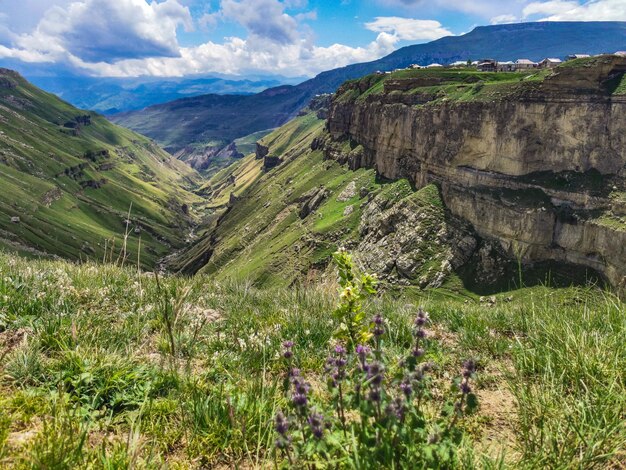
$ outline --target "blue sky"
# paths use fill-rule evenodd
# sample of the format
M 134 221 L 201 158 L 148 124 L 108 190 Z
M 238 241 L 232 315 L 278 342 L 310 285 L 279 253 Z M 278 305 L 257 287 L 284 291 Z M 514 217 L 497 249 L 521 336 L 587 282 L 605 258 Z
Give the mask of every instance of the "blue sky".
M 311 76 L 328 69 L 381 57 L 404 45 L 430 41 L 443 36 L 463 34 L 478 25 L 525 21 L 559 20 L 563 21 L 626 20 L 626 0 L 286 0 L 0 0 L 0 61 L 69 68 L 87 75 L 102 76 L 182 76 L 217 73 L 235 75 L 266 74 L 290 76 Z

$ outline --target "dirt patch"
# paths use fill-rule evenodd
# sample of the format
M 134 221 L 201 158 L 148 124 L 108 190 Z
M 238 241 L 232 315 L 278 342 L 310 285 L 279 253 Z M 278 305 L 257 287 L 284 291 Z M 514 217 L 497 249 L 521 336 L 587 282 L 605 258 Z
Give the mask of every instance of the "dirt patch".
M 482 428 L 482 439 L 479 445 L 482 450 L 494 457 L 499 456 L 506 450 L 505 461 L 515 460 L 516 437 L 515 430 L 517 419 L 517 402 L 504 378 L 504 374 L 500 371 L 496 372 L 491 371 L 496 380 L 494 384 L 476 391 L 480 406 L 479 415 L 484 424 Z
M 427 328 L 430 330 L 430 336 L 444 347 L 449 349 L 453 349 L 457 345 L 459 344 L 458 335 L 446 329 L 443 325 L 434 323 Z
M 18 432 L 12 432 L 8 434 L 7 441 L 7 445 L 12 448 L 17 449 L 25 447 L 28 444 L 37 436 L 38 430 L 34 429 L 31 429 Z
M 50 190 L 43 195 L 41 199 L 41 203 L 47 207 L 50 207 L 53 203 L 61 198 L 63 194 L 61 190 L 59 188 L 55 188 Z
M 20 346 L 26 341 L 28 336 L 32 331 L 27 328 L 20 328 L 16 330 L 7 330 L 0 333 L 0 362 L 7 355 Z

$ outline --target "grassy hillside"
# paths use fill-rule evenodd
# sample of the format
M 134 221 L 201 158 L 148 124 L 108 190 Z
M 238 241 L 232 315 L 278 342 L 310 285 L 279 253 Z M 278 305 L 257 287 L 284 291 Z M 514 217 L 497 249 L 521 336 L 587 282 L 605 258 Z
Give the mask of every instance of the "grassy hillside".
M 231 278 L 249 279 L 264 285 L 285 284 L 306 273 L 318 262 L 326 263 L 329 256 L 343 240 L 354 237 L 359 218 L 358 195 L 343 202 L 337 202 L 336 198 L 351 181 L 358 181 L 359 186 L 378 187 L 373 171 L 351 172 L 337 163 L 323 160 L 322 151 L 311 151 L 311 143 L 322 131 L 325 122 L 311 113 L 293 120 L 264 138 L 263 143 L 269 147 L 272 154 L 281 156 L 284 161 L 280 166 L 266 173 L 262 171 L 263 162 L 252 155 L 216 175 L 204 188 L 205 193 L 214 203 L 219 217 L 215 221 L 218 225 L 209 228 L 207 235 L 173 264 L 172 268 L 192 271 L 201 267 L 207 253 L 212 252 L 211 260 L 201 271 L 215 275 L 217 279 Z M 315 213 L 300 219 L 300 207 L 307 194 L 323 186 L 330 193 Z M 343 212 L 349 204 L 357 208 L 351 216 L 344 217 Z M 228 205 L 232 193 L 237 201 Z
M 149 266 L 166 253 L 182 245 L 191 219 L 182 208 L 201 200 L 189 191 L 197 181 L 196 173 L 161 150 L 149 140 L 131 131 L 115 126 L 99 115 L 79 110 L 30 84 L 13 72 L 3 69 L 0 73 L 0 211 L 0 246 L 16 249 L 22 253 L 51 254 L 73 259 L 84 258 L 103 259 L 105 247 L 116 244 L 116 256 L 120 250 L 128 213 L 130 208 L 130 229 L 129 254 L 136 259 L 140 237 L 142 246 L 141 261 Z
M 360 449 L 345 439 L 331 405 L 333 390 L 326 387 L 325 358 L 334 350 L 333 333 L 338 325 L 331 313 L 338 300 L 337 286 L 331 283 L 301 287 L 258 290 L 245 283 L 223 283 L 202 275 L 190 279 L 139 274 L 136 269 L 46 261 L 30 261 L 0 253 L 0 467 L 9 468 L 171 468 L 288 468 L 288 456 L 273 446 L 278 436 L 273 420 L 278 410 L 290 410 L 290 399 L 283 389 L 289 364 L 282 358 L 284 341 L 293 341 L 293 363 L 310 384 L 309 400 L 329 424 L 319 444 L 305 427 L 310 449 L 300 447 L 301 437 L 293 433 L 290 459 L 308 456 L 319 466 L 332 455 L 338 468 L 369 468 L 362 459 L 375 457 L 376 445 Z M 620 468 L 626 457 L 626 376 L 626 342 L 625 305 L 610 295 L 587 289 L 553 290 L 539 287 L 496 296 L 488 302 L 460 300 L 434 289 L 419 297 L 406 290 L 373 296 L 363 304 L 367 321 L 380 313 L 384 332 L 379 337 L 386 370 L 382 385 L 393 397 L 400 360 L 408 354 L 418 304 L 429 312 L 422 360 L 431 363 L 425 384 L 431 393 L 424 416 L 429 424 L 444 410 L 451 380 L 459 374 L 463 359 L 474 358 L 478 368 L 471 385 L 478 399 L 478 411 L 454 420 L 460 439 L 447 450 L 455 452 L 447 468 Z M 423 449 L 431 453 L 442 450 L 435 439 Z M 428 424 L 423 439 L 437 431 Z M 358 416 L 349 416 L 349 423 L 359 424 Z M 413 465 L 428 456 L 415 455 Z M 394 444 L 418 444 L 401 440 Z M 306 454 L 293 455 L 298 448 Z
M 367 97 L 392 93 L 396 95 L 400 94 L 411 95 L 421 97 L 431 105 L 439 104 L 445 101 L 491 101 L 495 99 L 504 99 L 531 87 L 541 82 L 554 71 L 549 69 L 523 71 L 514 73 L 508 72 L 480 72 L 473 68 L 460 68 L 458 69 L 409 69 L 397 71 L 387 74 L 376 74 L 353 80 L 347 82 L 339 88 L 338 93 L 340 101 L 367 101 Z

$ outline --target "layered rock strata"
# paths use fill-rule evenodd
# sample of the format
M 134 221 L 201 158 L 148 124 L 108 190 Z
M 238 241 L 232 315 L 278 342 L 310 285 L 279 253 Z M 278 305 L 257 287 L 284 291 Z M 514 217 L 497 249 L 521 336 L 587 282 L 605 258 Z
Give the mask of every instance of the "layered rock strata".
M 417 94 L 408 99 L 403 91 L 410 90 L 412 84 L 389 83 L 393 91 L 367 95 L 366 99 L 345 99 L 363 92 L 361 83 L 352 81 L 340 88 L 330 108 L 327 124 L 328 137 L 313 144 L 324 149 L 327 157 L 350 163 L 351 168 L 370 167 L 388 179 L 408 178 L 418 189 L 432 182 L 439 186 L 446 206 L 452 215 L 469 222 L 481 237 L 497 242 L 509 257 L 528 263 L 555 261 L 590 268 L 604 275 L 611 284 L 621 289 L 626 286 L 626 118 L 626 96 L 614 93 L 613 84 L 619 83 L 626 69 L 626 58 L 606 57 L 586 67 L 562 67 L 544 80 L 517 86 L 496 99 L 469 101 L 443 100 Z

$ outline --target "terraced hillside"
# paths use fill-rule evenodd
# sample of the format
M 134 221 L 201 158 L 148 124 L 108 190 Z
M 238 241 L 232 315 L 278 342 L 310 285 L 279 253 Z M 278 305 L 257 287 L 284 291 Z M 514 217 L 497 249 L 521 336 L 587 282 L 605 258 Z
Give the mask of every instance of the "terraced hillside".
M 0 72 L 0 210 L 0 248 L 7 248 L 27 254 L 56 255 L 71 259 L 95 258 L 103 259 L 106 247 L 109 256 L 119 256 L 124 232 L 130 231 L 127 252 L 135 261 L 141 238 L 141 263 L 150 267 L 167 252 L 182 246 L 191 219 L 189 207 L 201 199 L 189 191 L 197 182 L 197 174 L 187 166 L 173 158 L 145 137 L 112 124 L 97 114 L 79 110 L 30 84 L 15 72 L 3 68 Z

